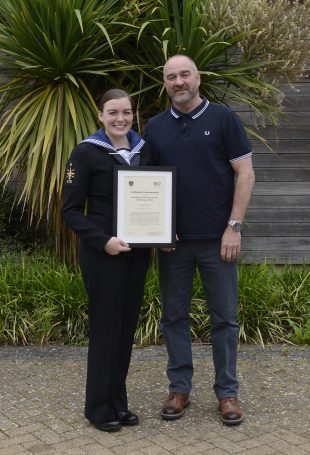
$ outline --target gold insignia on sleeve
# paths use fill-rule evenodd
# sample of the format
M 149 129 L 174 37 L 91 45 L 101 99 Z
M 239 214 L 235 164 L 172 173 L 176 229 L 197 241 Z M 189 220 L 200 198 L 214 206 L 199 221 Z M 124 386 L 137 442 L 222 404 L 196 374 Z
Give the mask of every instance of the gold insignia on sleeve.
M 72 168 L 72 163 L 70 163 L 68 168 L 66 170 L 66 183 L 68 184 L 72 184 L 75 177 L 75 169 Z

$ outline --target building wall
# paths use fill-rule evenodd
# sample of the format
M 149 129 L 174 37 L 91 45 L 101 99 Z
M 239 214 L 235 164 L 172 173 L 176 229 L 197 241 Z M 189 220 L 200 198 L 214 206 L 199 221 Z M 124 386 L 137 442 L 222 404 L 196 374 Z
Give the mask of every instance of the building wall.
M 261 262 L 266 259 L 279 264 L 288 263 L 299 264 L 305 262 L 310 264 L 310 80 L 305 79 L 295 84 L 295 90 L 289 87 L 284 87 L 286 116 L 281 123 L 281 129 L 275 133 L 271 126 L 267 126 L 259 131 L 261 135 L 268 139 L 273 151 L 257 141 L 253 141 L 253 159 L 256 177 L 256 182 L 251 202 L 247 213 L 242 240 L 242 253 L 245 261 L 250 262 L 256 261 Z

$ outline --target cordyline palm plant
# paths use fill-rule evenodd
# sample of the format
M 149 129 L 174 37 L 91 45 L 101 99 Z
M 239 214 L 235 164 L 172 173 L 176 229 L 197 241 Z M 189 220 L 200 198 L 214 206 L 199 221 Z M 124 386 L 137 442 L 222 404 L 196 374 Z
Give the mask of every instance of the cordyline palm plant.
M 246 103 L 256 113 L 271 120 L 273 124 L 277 126 L 277 115 L 280 109 L 279 105 L 280 93 L 274 86 L 260 76 L 263 68 L 276 62 L 267 62 L 260 59 L 248 61 L 240 50 L 240 44 L 252 31 L 235 32 L 233 27 L 225 27 L 213 33 L 208 26 L 209 12 L 211 0 L 155 0 L 150 7 L 144 9 L 144 2 L 139 2 L 143 11 L 139 19 L 132 27 L 136 29 L 138 52 L 127 41 L 121 49 L 125 58 L 132 63 L 136 64 L 140 71 L 139 103 L 140 107 L 140 123 L 143 125 L 149 115 L 168 106 L 169 102 L 162 85 L 162 68 L 167 58 L 178 53 L 189 55 L 196 63 L 202 75 L 202 81 L 201 92 L 212 101 L 228 104 L 235 103 Z M 133 87 L 137 85 L 137 81 L 133 82 Z M 255 131 L 249 130 L 252 135 Z
M 6 184 L 12 180 L 21 182 L 18 199 L 28 206 L 31 218 L 41 219 L 45 214 L 56 235 L 58 253 L 64 250 L 66 237 L 60 218 L 60 203 L 64 166 L 70 152 L 75 145 L 95 130 L 97 109 L 94 100 L 99 81 L 102 87 L 109 76 L 115 70 L 129 69 L 127 64 L 114 58 L 114 49 L 127 37 L 124 27 L 112 25 L 114 20 L 123 21 L 130 9 L 126 2 L 111 0 L 55 0 L 51 1 L 33 0 L 0 0 L 0 63 L 2 78 L 0 90 L 0 160 L 1 170 L 0 177 Z
M 280 70 L 285 72 L 290 62 L 278 64 L 278 71 L 273 80 L 273 72 L 285 51 L 283 30 L 286 30 L 285 16 L 279 17 L 275 27 L 269 25 L 264 32 L 264 40 L 277 27 L 279 38 L 273 58 L 263 52 L 256 52 L 255 44 L 259 39 L 259 32 L 243 24 L 247 0 L 226 0 L 220 3 L 212 0 L 59 0 L 0 0 L 0 165 L 0 180 L 6 183 L 12 180 L 21 182 L 16 201 L 22 201 L 29 209 L 30 219 L 41 220 L 45 215 L 55 235 L 57 253 L 77 251 L 60 219 L 60 203 L 62 182 L 65 162 L 73 146 L 96 129 L 96 111 L 95 100 L 99 92 L 114 85 L 123 87 L 136 96 L 138 125 L 141 132 L 149 116 L 167 107 L 169 102 L 162 84 L 162 68 L 167 58 L 175 53 L 185 53 L 194 59 L 203 77 L 201 90 L 212 102 L 246 104 L 257 114 L 277 125 L 277 115 L 281 110 L 281 92 L 276 88 Z M 266 17 L 258 12 L 271 3 L 266 0 L 260 0 L 255 11 L 263 25 Z M 295 21 L 292 9 L 290 23 L 294 25 L 295 35 L 302 33 L 300 20 Z M 272 4 L 285 4 L 285 0 L 273 0 Z M 298 59 L 290 66 L 297 69 L 300 64 Z M 303 45 L 300 38 L 296 45 Z M 236 14 L 227 14 L 232 9 Z M 294 53 L 291 48 L 290 59 Z

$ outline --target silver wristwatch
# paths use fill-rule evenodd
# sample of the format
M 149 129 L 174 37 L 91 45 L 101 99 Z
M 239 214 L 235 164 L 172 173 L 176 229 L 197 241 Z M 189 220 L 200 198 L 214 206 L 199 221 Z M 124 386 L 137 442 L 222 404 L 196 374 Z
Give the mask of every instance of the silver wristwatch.
M 228 223 L 228 225 L 232 228 L 234 232 L 240 232 L 242 227 L 242 223 L 240 221 L 234 220 L 229 220 Z

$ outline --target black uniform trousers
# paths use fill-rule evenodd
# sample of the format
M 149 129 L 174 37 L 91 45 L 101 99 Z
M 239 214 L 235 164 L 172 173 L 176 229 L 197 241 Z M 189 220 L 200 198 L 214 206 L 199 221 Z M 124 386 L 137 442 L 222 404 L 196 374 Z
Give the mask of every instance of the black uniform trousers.
M 80 266 L 89 301 L 89 340 L 87 374 L 85 413 L 86 418 L 95 423 L 117 420 L 117 412 L 128 410 L 126 386 L 126 381 L 131 355 L 133 341 L 143 295 L 145 279 L 150 257 L 150 250 L 146 248 L 139 248 L 114 256 L 109 255 L 103 251 L 99 252 L 82 244 L 80 250 Z

